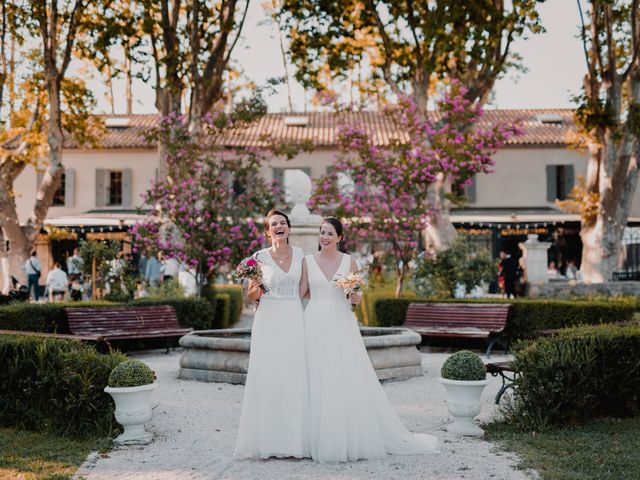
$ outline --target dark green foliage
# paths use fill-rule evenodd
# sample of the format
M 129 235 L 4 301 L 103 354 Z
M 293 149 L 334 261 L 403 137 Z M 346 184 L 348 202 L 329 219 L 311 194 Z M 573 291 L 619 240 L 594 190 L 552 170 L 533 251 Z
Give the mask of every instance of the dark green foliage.
M 109 435 L 115 427 L 113 420 L 113 405 L 110 398 L 103 390 L 114 367 L 127 358 L 118 352 L 107 355 L 98 354 L 93 347 L 74 341 L 13 335 L 0 335 L 0 421 L 0 425 L 39 431 L 49 431 L 89 438 L 95 435 Z
M 533 341 L 523 342 L 516 346 L 514 366 L 521 374 L 517 382 L 509 417 L 525 429 L 541 429 L 553 425 L 569 425 L 584 422 L 592 418 L 603 417 L 626 417 L 640 414 L 640 326 L 628 326 L 600 325 L 566 329 L 556 336 L 539 338 Z
M 481 358 L 474 352 L 467 350 L 462 350 L 453 354 L 446 359 L 441 369 L 441 377 L 452 380 L 477 381 L 486 380 L 486 368 Z
M 180 326 L 184 328 L 192 328 L 195 330 L 203 330 L 213 328 L 212 325 L 217 322 L 214 317 L 215 313 L 214 309 L 210 303 L 204 299 L 184 298 L 163 298 L 161 299 L 147 298 L 131 301 L 127 305 L 133 306 L 135 305 L 142 306 L 169 305 L 174 307 Z
M 239 321 L 244 305 L 244 296 L 242 288 L 240 285 L 231 285 L 215 285 L 214 288 L 216 293 L 225 293 L 230 295 L 230 307 L 231 313 L 229 327 Z
M 0 330 L 11 330 L 53 333 L 69 333 L 66 315 L 63 308 L 82 307 L 86 308 L 127 306 L 145 306 L 170 305 L 175 308 L 179 324 L 185 328 L 193 328 L 197 330 L 210 329 L 215 324 L 214 317 L 215 309 L 207 300 L 188 298 L 175 298 L 161 299 L 145 298 L 126 303 L 100 302 L 81 302 L 49 304 L 32 304 L 26 303 L 14 304 L 0 307 Z
M 215 299 L 215 320 L 214 324 L 209 328 L 227 328 L 230 326 L 231 306 L 231 298 L 230 294 L 226 293 L 217 293 Z
M 16 303 L 0 307 L 0 329 L 7 330 L 30 331 L 52 333 L 69 333 L 66 315 L 63 309 L 67 307 L 101 307 L 114 305 L 113 303 L 105 302 L 76 302 L 67 304 L 58 303 L 56 304 L 46 303 L 41 304 L 21 303 Z
M 439 303 L 510 303 L 512 307 L 504 334 L 505 339 L 509 341 L 531 337 L 538 330 L 563 328 L 585 324 L 594 324 L 627 321 L 632 319 L 636 307 L 634 303 L 627 300 L 556 300 L 520 299 L 516 300 L 484 299 L 465 300 L 460 298 L 450 300 L 440 300 Z M 409 304 L 416 302 L 429 302 L 423 299 L 410 299 L 380 298 L 375 301 L 374 310 L 375 314 L 368 324 L 372 326 L 397 326 L 403 324 Z
M 437 298 L 452 298 L 457 284 L 464 285 L 468 294 L 474 287 L 497 277 L 497 265 L 486 249 L 481 249 L 474 243 L 465 237 L 461 236 L 448 248 L 440 252 L 435 256 L 420 255 L 416 260 L 416 267 L 413 275 L 415 288 L 418 294 L 422 296 L 433 296 Z
M 155 379 L 155 373 L 143 362 L 136 359 L 130 359 L 118 364 L 112 371 L 108 379 L 108 386 L 115 388 L 133 387 L 146 385 L 154 383 Z

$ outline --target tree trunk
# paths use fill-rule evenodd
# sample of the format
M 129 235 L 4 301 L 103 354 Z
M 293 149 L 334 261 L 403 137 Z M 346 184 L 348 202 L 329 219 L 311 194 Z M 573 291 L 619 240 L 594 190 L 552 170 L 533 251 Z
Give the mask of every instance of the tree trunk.
M 425 248 L 430 251 L 441 251 L 447 248 L 457 237 L 457 233 L 450 218 L 451 202 L 446 195 L 451 193 L 451 180 L 440 172 L 437 179 L 429 188 L 430 205 L 432 206 L 433 210 L 425 236 L 426 242 Z
M 127 43 L 124 47 L 124 60 L 125 88 L 126 112 L 127 116 L 133 114 L 132 109 L 132 66 L 130 49 L 130 45 Z
M 181 114 L 181 99 L 182 89 L 165 87 L 157 87 L 156 98 L 156 106 L 160 112 L 163 118 L 168 116 L 171 114 Z M 158 143 L 158 151 L 159 163 L 158 174 L 159 178 L 163 178 L 168 174 L 167 159 L 167 146 L 161 139 Z
M 600 208 L 595 218 L 583 219 L 581 223 L 581 238 L 583 245 L 581 266 L 580 270 L 586 283 L 599 283 L 611 281 L 613 272 L 618 269 L 623 236 L 637 184 L 638 174 L 638 152 L 633 150 L 634 143 L 631 135 L 625 135 L 621 138 L 614 138 L 615 133 L 607 132 L 599 136 L 601 140 L 591 147 L 587 175 L 587 189 L 598 192 L 600 200 Z
M 397 274 L 396 283 L 396 287 L 395 294 L 396 298 L 403 298 L 404 290 L 404 281 L 406 276 L 407 268 L 406 264 L 407 263 L 403 262 L 402 267 L 398 266 L 396 269 Z

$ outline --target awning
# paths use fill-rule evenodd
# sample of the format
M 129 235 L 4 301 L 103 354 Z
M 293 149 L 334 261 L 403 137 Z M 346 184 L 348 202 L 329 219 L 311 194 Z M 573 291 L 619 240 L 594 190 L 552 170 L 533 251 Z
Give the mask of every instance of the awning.
M 102 213 L 96 212 L 88 212 L 73 215 L 69 215 L 52 218 L 47 218 L 44 222 L 45 229 L 48 226 L 60 228 L 70 227 L 74 228 L 93 227 L 105 227 L 122 228 L 129 227 L 144 220 L 146 216 L 142 214 L 127 212 L 106 212 Z

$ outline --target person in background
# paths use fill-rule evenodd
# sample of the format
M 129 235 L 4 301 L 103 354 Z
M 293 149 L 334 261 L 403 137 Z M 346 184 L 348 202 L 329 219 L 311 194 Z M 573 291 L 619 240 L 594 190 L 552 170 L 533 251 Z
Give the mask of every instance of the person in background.
M 74 247 L 73 255 L 68 257 L 66 262 L 67 264 L 67 272 L 69 276 L 70 282 L 80 277 L 82 272 L 83 260 L 79 253 L 79 249 Z
M 54 268 L 47 274 L 46 284 L 49 294 L 49 299 L 52 303 L 57 299 L 62 302 L 69 287 L 69 283 L 67 275 L 61 268 L 61 264 L 58 262 L 54 262 Z
M 23 267 L 27 275 L 27 291 L 30 295 L 33 287 L 34 293 L 34 298 L 36 302 L 38 301 L 40 296 L 39 285 L 39 280 L 41 273 L 41 265 L 37 256 L 37 251 L 32 251 L 30 258 L 26 261 Z
M 147 254 L 146 250 L 142 250 L 142 251 L 138 260 L 137 267 L 137 271 L 140 275 L 144 277 L 146 273 L 147 262 L 148 262 Z
M 181 264 L 176 258 L 172 257 L 173 258 L 163 258 L 162 262 L 163 266 L 163 282 L 171 280 L 177 280 L 181 269 Z
M 518 263 L 516 259 L 505 251 L 501 251 L 500 254 L 501 262 L 500 260 L 501 272 L 504 279 L 504 290 L 507 298 L 516 298 L 516 283 L 518 267 Z
M 162 278 L 162 264 L 160 260 L 155 256 L 157 255 L 153 255 L 147 260 L 146 267 L 144 277 L 148 285 L 152 287 L 157 287 L 160 285 Z
M 136 287 L 136 291 L 134 293 L 134 299 L 136 299 L 145 298 L 149 296 L 148 292 L 146 290 L 145 283 L 146 282 L 142 281 L 137 283 Z

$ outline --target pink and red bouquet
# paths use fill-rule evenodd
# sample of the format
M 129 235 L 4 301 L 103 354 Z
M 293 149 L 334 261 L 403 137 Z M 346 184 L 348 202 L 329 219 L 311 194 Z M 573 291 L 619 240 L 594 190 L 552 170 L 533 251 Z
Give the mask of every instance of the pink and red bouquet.
M 234 277 L 238 280 L 242 280 L 247 279 L 259 283 L 261 289 L 263 293 L 268 293 L 268 288 L 263 284 L 263 280 L 261 264 L 253 256 L 242 260 L 234 272 Z

